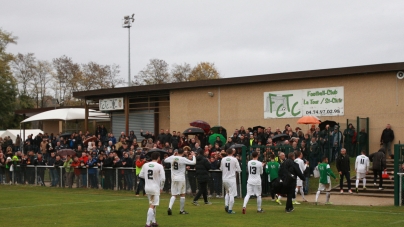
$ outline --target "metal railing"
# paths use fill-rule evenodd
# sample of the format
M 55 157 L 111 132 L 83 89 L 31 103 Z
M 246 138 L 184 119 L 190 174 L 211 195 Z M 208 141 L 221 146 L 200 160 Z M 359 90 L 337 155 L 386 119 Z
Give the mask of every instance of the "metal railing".
M 10 184 L 24 184 L 27 182 L 28 184 L 39 185 L 45 186 L 45 177 L 49 177 L 49 181 L 52 187 L 52 177 L 50 171 L 55 169 L 58 173 L 58 180 L 57 185 L 60 187 L 68 187 L 67 181 L 64 177 L 66 172 L 65 173 L 65 168 L 61 166 L 57 169 L 51 166 L 33 165 L 28 165 L 24 166 L 16 165 L 15 171 L 10 171 Z M 124 190 L 126 187 L 123 186 L 125 180 L 120 171 L 125 170 L 131 170 L 131 177 L 133 181 L 133 186 L 129 189 L 132 191 L 136 191 L 138 186 L 138 177 L 135 173 L 137 168 L 125 167 L 120 167 L 116 168 L 110 167 L 104 167 L 100 168 L 96 167 L 90 168 L 73 168 L 71 169 L 80 170 L 85 170 L 85 176 L 86 182 L 81 183 L 86 187 L 90 187 L 89 185 L 91 184 L 89 176 L 89 169 L 96 169 L 97 171 L 96 175 L 97 181 L 97 188 L 106 189 L 120 190 Z M 103 183 L 103 179 L 107 175 L 102 171 L 110 171 L 114 169 L 113 178 L 114 184 L 112 188 L 106 188 Z M 242 189 L 241 178 L 241 171 L 237 175 L 238 196 L 240 199 L 242 195 L 241 193 Z M 221 175 L 216 179 L 220 179 L 221 189 L 221 195 L 225 194 Z M 210 173 L 221 173 L 221 170 L 209 170 Z M 171 169 L 165 169 L 166 173 L 171 177 Z M 189 172 L 193 172 L 196 170 L 187 170 L 186 175 Z M 82 176 L 82 174 L 78 175 L 73 172 L 74 175 L 80 177 Z M 80 185 L 76 181 L 77 189 Z M 74 185 L 73 179 L 71 179 L 71 184 Z M 213 176 L 211 176 L 210 180 L 213 180 Z M 216 190 L 215 188 L 215 193 L 219 193 Z M 188 181 L 188 177 L 186 177 L 186 181 Z M 170 183 L 167 187 L 171 187 Z M 9 171 L 9 168 L 4 170 Z M 49 170 L 47 175 L 46 170 Z M 112 175 L 109 175 L 110 178 Z
M 400 173 L 401 165 L 404 164 L 404 144 L 395 144 L 394 147 L 394 197 L 394 206 L 398 206 L 403 203 L 402 199 L 402 195 L 403 191 L 402 186 L 402 181 L 403 173 Z
M 400 206 L 404 205 L 404 200 L 403 195 L 404 197 L 403 193 L 404 195 L 403 186 L 403 179 L 404 173 L 397 173 L 397 174 L 399 178 L 399 194 L 398 192 L 399 196 L 398 194 L 399 200 L 399 206 Z

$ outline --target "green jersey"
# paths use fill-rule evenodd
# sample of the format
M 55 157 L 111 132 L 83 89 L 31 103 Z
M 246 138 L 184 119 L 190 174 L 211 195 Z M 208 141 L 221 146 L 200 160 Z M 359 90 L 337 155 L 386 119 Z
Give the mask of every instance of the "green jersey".
M 269 182 L 270 182 L 276 179 L 277 177 L 278 179 L 278 174 L 279 166 L 280 166 L 278 162 L 274 161 L 270 161 L 272 162 L 267 163 L 267 169 L 266 167 L 265 171 L 269 176 Z
M 318 165 L 318 169 L 320 173 L 320 183 L 323 184 L 329 184 L 330 182 L 330 176 L 336 179 L 336 177 L 330 168 L 330 165 L 327 163 L 321 163 Z

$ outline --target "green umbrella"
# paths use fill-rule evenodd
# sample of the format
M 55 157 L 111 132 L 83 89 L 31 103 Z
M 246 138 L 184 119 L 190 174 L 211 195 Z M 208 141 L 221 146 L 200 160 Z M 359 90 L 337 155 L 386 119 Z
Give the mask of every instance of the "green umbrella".
M 223 131 L 226 132 L 226 129 L 221 126 L 217 125 L 212 127 L 209 129 L 213 131 L 213 133 L 219 133 L 219 129 L 222 128 Z
M 216 133 L 209 136 L 209 143 L 213 145 L 214 145 L 215 142 L 217 137 L 220 137 L 220 141 L 221 139 L 223 146 L 226 142 L 226 141 L 225 137 L 221 134 Z

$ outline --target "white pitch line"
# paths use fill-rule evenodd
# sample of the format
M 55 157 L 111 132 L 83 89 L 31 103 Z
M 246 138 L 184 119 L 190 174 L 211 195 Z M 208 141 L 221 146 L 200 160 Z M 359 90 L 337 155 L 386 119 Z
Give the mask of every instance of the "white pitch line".
M 368 213 L 385 214 L 394 214 L 403 215 L 404 213 L 387 212 L 383 211 L 369 211 L 353 210 L 346 210 L 330 209 L 315 208 L 311 208 L 305 207 L 307 208 L 301 208 L 304 209 L 309 209 L 325 211 L 329 210 L 334 211 L 338 211 L 351 212 L 364 213 Z
M 404 220 L 402 220 L 395 222 L 389 224 L 398 224 L 404 222 Z

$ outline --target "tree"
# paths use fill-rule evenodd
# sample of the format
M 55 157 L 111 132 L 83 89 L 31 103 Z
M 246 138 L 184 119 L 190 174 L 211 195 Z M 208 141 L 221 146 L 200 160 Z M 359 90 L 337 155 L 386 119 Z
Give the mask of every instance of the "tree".
M 34 69 L 35 74 L 31 81 L 32 87 L 31 91 L 34 98 L 37 104 L 37 108 L 41 108 L 46 106 L 46 102 L 51 99 L 49 98 L 51 97 L 47 96 L 48 92 L 47 86 L 50 82 L 52 77 L 53 72 L 53 68 L 51 63 L 47 61 L 40 61 L 40 60 L 36 62 Z
M 134 84 L 139 85 L 148 85 L 159 84 L 170 83 L 171 81 L 170 75 L 168 71 L 168 65 L 164 60 L 156 59 L 150 59 L 150 61 L 146 68 L 139 72 L 139 73 L 136 78 L 135 76 Z
M 1 29 L 0 30 L 0 95 L 1 99 L 0 106 L 0 128 L 6 129 L 11 125 L 13 125 L 14 116 L 14 112 L 16 104 L 17 88 L 17 83 L 12 74 L 10 66 L 13 60 L 13 55 L 6 52 L 7 44 L 16 44 L 16 37 L 12 36 L 12 34 Z
M 191 73 L 191 68 L 190 64 L 186 63 L 185 63 L 181 65 L 174 64 L 172 69 L 171 72 L 172 82 L 184 82 L 189 81 L 189 77 Z
M 120 69 L 119 65 L 114 64 L 112 65 L 107 65 L 106 70 L 107 68 L 107 73 L 105 82 L 107 86 L 107 88 L 114 88 L 120 85 L 124 84 L 125 81 L 121 78 L 119 78 L 120 71 L 119 67 Z
M 205 80 L 214 79 L 219 79 L 220 77 L 220 75 L 215 66 L 214 63 L 204 62 L 202 62 L 193 68 L 189 77 L 189 81 Z
M 81 68 L 79 64 L 73 62 L 72 59 L 64 55 L 62 57 L 53 59 L 53 65 L 56 71 L 54 75 L 54 79 L 56 80 L 56 85 L 58 85 L 58 88 L 55 88 L 56 97 L 58 96 L 60 104 L 63 100 L 67 105 L 71 100 L 73 91 L 77 91 L 79 87 L 79 83 L 82 79 L 82 75 Z
M 29 53 L 25 55 L 18 53 L 15 57 L 12 63 L 13 72 L 15 77 L 17 80 L 20 87 L 20 95 L 28 95 L 29 91 L 29 85 L 31 84 L 31 80 L 34 79 L 35 75 L 35 69 L 36 59 L 33 53 Z
M 80 83 L 80 90 L 93 90 L 97 89 L 106 88 L 105 83 L 105 79 L 107 75 L 107 67 L 96 63 L 94 62 L 90 62 L 87 64 L 82 64 L 82 79 Z

